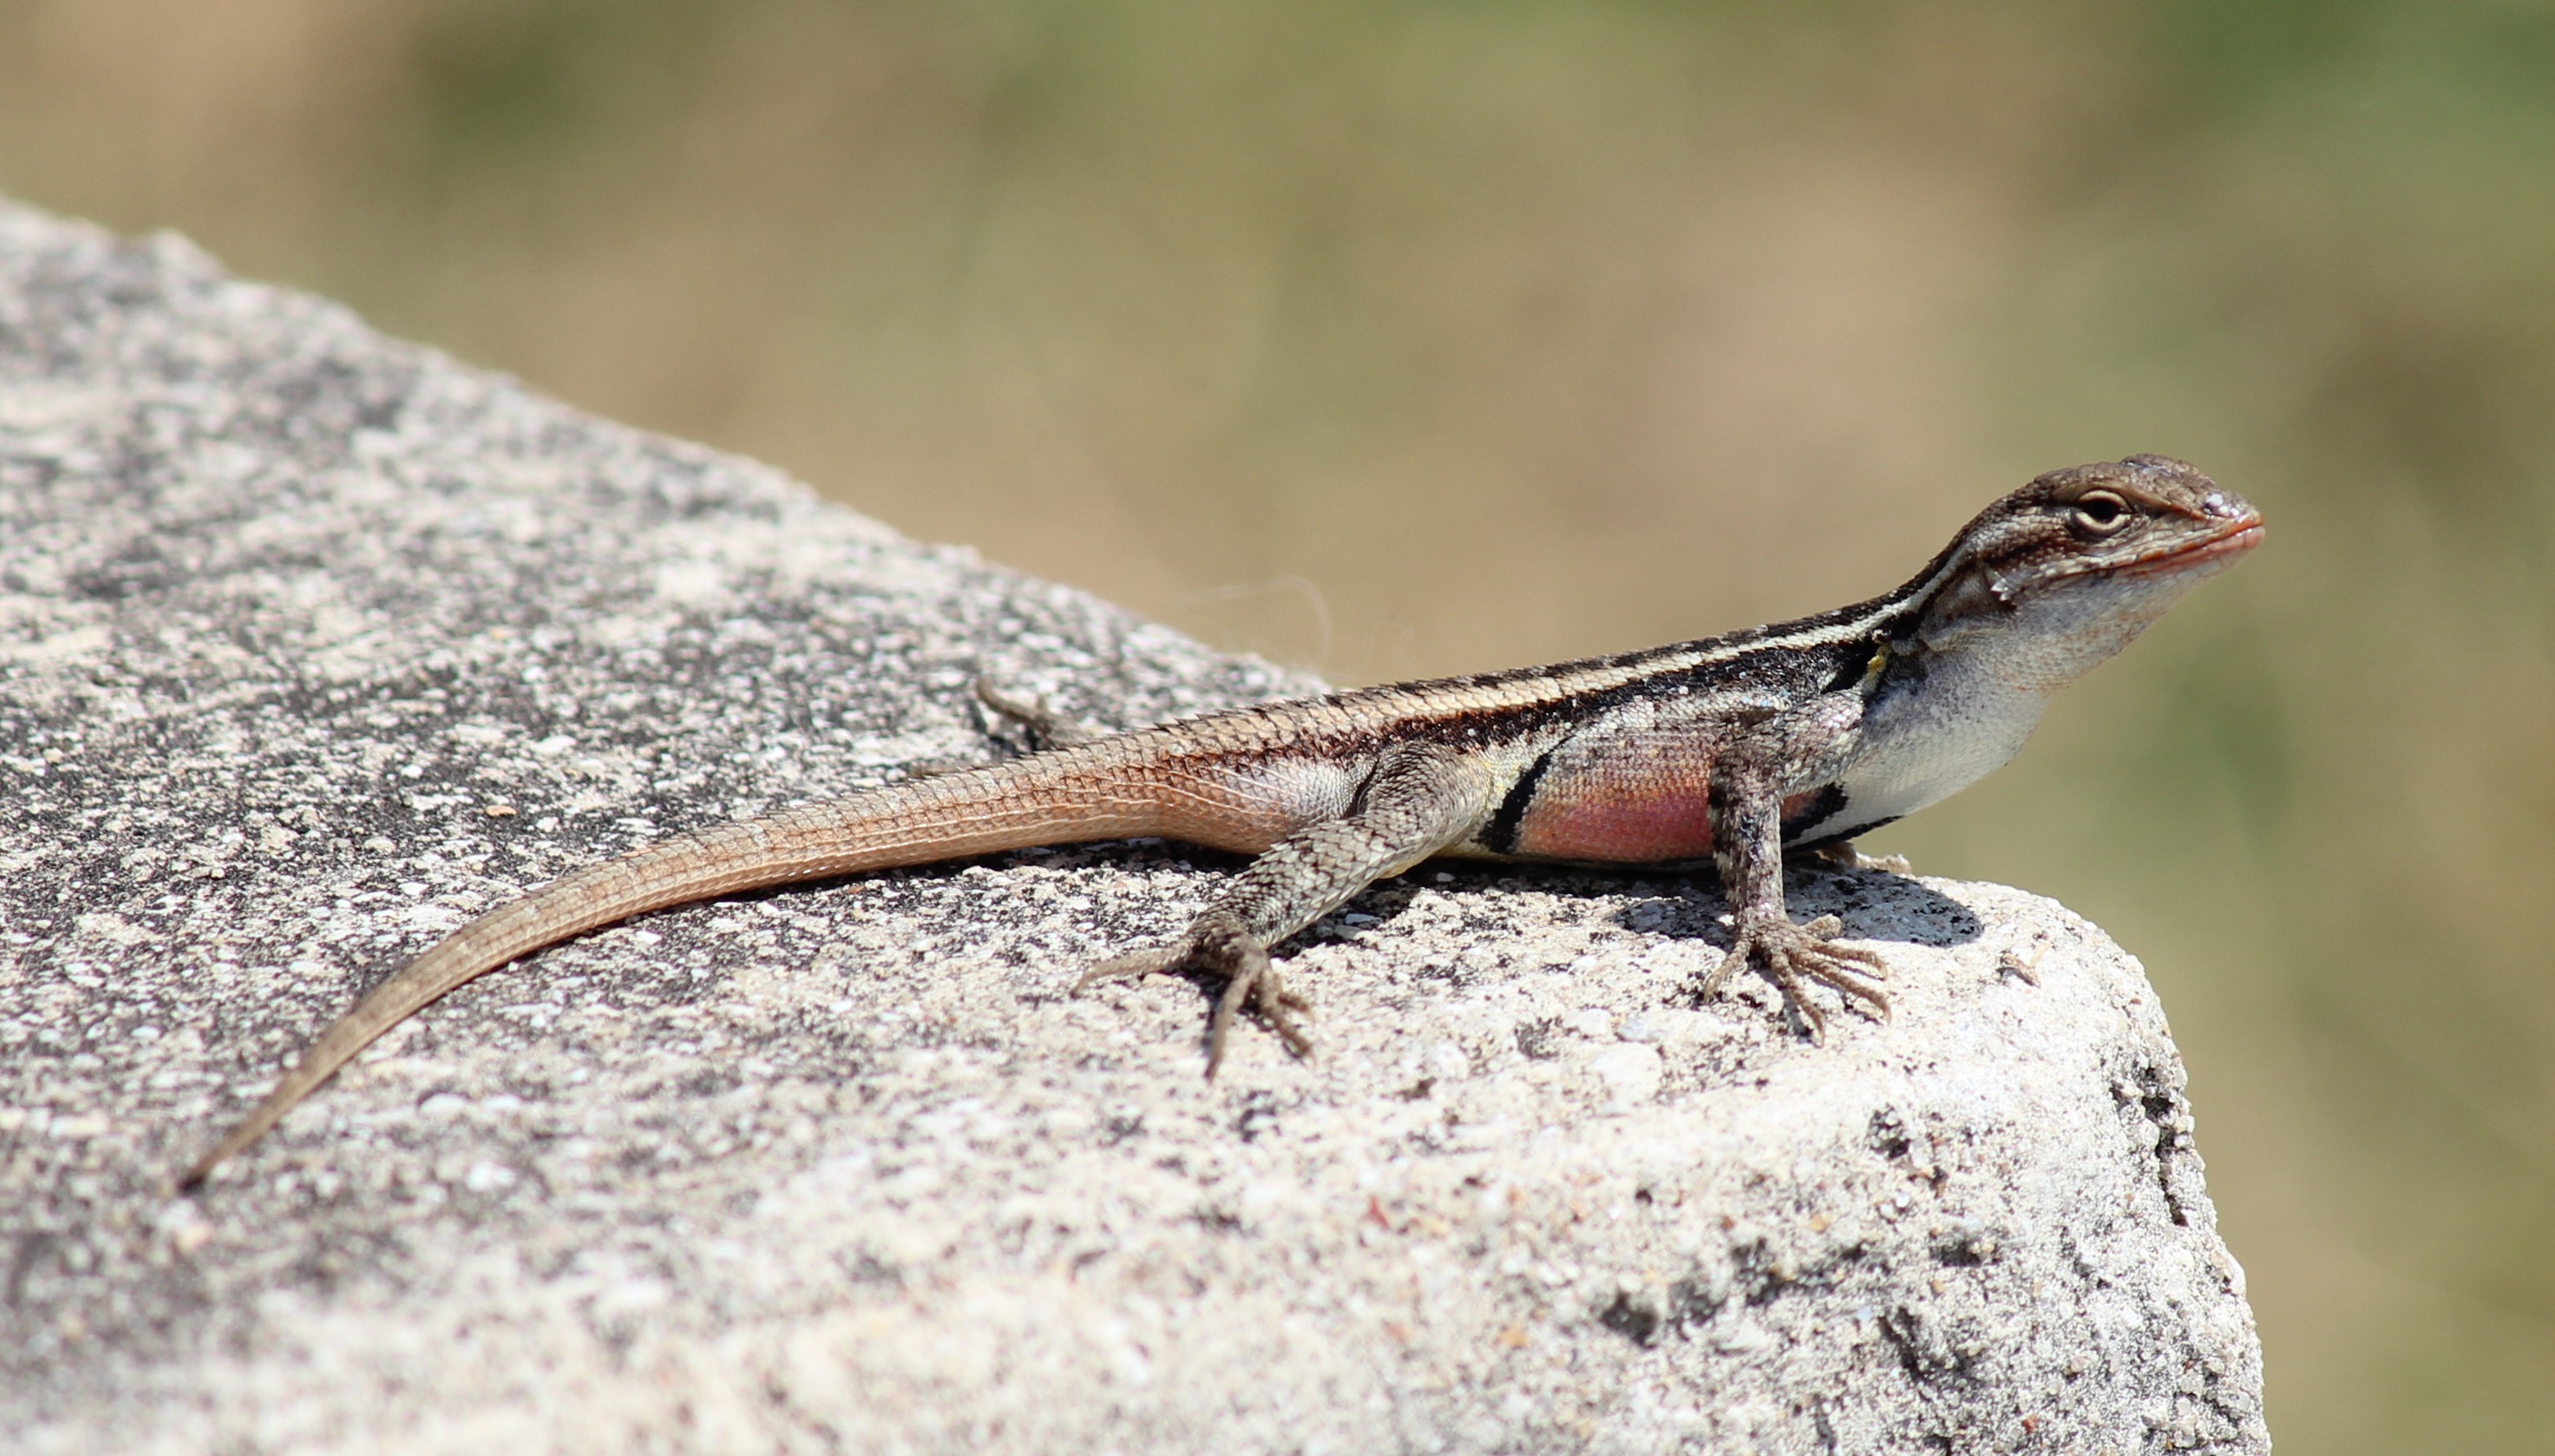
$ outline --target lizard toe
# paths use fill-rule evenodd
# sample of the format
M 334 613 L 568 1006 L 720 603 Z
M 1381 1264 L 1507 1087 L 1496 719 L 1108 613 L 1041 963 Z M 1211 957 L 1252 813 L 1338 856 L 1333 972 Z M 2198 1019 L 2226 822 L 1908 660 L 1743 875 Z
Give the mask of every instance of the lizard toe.
M 1114 958 L 1094 966 L 1076 981 L 1070 994 L 1079 995 L 1093 986 L 1110 982 L 1141 979 L 1176 969 L 1190 956 L 1190 950 L 1186 945 L 1164 949 L 1133 953 Z

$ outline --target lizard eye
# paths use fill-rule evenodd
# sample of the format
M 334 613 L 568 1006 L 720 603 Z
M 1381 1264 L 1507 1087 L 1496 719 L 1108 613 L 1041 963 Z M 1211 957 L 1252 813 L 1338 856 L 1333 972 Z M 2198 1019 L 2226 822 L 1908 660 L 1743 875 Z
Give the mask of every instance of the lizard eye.
M 2129 519 L 2128 504 L 2122 497 L 2112 492 L 2099 490 L 2087 493 L 2076 502 L 2071 522 L 2079 531 L 2091 536 L 2105 536 L 2118 531 Z

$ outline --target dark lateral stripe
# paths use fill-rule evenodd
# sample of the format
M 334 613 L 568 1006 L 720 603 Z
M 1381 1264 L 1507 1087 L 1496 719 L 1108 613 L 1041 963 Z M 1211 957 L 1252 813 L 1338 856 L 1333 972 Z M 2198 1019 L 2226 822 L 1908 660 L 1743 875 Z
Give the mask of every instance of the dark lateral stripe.
M 1808 852 L 1850 842 L 1862 836 L 1898 821 L 1899 816 L 1889 816 L 1853 826 L 1840 832 L 1832 831 L 1804 841 L 1787 845 L 1789 849 Z
M 1515 854 L 1522 818 L 1533 800 L 1540 780 L 1548 770 L 1559 744 L 1539 756 L 1517 781 L 1479 837 L 1484 848 L 1499 854 Z
M 1797 843 L 1803 834 L 1836 815 L 1846 806 L 1848 796 L 1839 785 L 1831 783 L 1820 789 L 1810 802 L 1783 824 L 1782 838 L 1785 843 Z

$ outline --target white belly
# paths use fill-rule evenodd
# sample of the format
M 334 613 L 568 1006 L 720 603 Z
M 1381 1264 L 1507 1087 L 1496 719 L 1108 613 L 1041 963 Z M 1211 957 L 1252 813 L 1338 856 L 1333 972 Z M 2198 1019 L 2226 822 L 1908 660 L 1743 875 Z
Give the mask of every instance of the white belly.
M 1919 689 L 1876 702 L 1865 718 L 1853 767 L 1838 781 L 1847 797 L 1841 812 L 1829 821 L 1840 828 L 1858 827 L 1903 816 L 1952 794 L 2012 759 L 2039 719 L 2047 697 L 1974 666 L 1978 655 L 1960 655 L 1944 662 Z

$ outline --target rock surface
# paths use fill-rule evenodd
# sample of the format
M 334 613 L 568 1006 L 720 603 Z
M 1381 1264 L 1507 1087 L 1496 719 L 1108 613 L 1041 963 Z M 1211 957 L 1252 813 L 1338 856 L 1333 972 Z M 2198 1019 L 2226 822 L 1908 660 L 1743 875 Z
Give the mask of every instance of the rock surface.
M 2239 1272 L 2217 1237 L 2163 1016 L 2138 967 L 2092 925 L 2018 891 L 1865 873 L 1796 873 L 1797 912 L 1837 911 L 1897 968 L 1893 1022 L 1840 1018 L 1826 1048 L 1787 1033 L 1763 983 L 1706 1006 L 1693 993 L 1724 942 L 1714 890 L 1676 877 L 1424 868 L 1318 926 L 1295 956 L 1322 1049 L 1299 1062 L 1253 1029 L 1216 1084 L 1199 1080 L 1206 987 L 1177 979 L 1067 997 L 1085 963 L 1167 932 L 1208 896 L 1233 862 L 1156 843 L 1031 853 L 697 906 L 593 935 L 479 981 L 382 1042 L 194 1201 L 165 1181 L 319 1027 L 400 957 L 516 891 L 662 833 L 1013 750 L 969 692 L 977 673 L 1088 720 L 1124 724 L 1305 687 L 1071 593 L 901 539 L 755 465 L 592 420 L 366 328 L 325 302 L 232 281 L 180 240 L 129 243 L 0 203 L 0 1424 L 21 1451 L 2263 1451 L 2258 1353 Z

